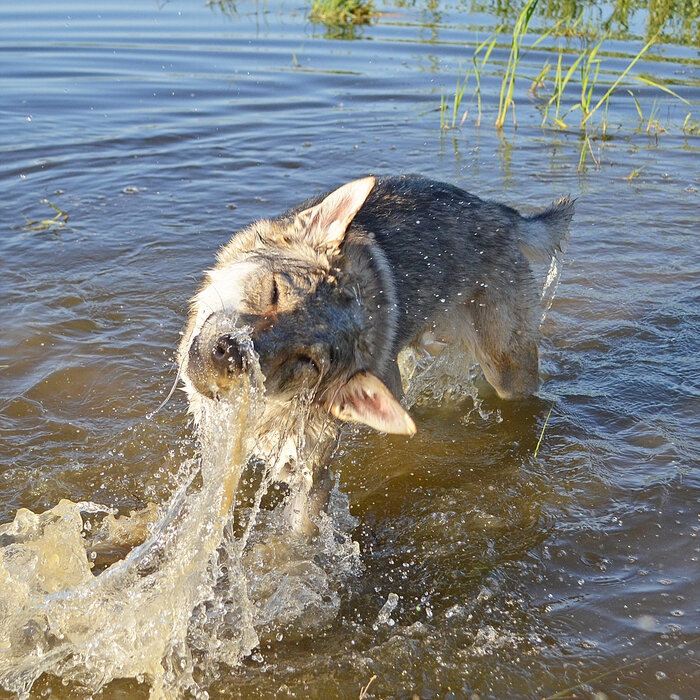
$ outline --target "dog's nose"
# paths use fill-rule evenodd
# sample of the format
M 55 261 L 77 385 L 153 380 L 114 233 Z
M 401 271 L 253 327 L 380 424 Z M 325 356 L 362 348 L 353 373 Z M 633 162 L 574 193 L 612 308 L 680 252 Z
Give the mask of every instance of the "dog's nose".
M 235 338 L 230 335 L 226 334 L 218 338 L 213 345 L 211 352 L 213 366 L 221 375 L 228 376 L 241 373 L 247 369 L 247 363 L 246 358 Z

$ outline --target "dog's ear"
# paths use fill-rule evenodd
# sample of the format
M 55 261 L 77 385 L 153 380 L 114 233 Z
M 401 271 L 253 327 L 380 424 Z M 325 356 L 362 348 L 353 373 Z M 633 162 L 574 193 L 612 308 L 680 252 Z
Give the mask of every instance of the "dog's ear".
M 407 412 L 402 408 L 382 381 L 373 374 L 366 372 L 358 372 L 337 392 L 330 406 L 330 411 L 335 417 L 345 421 L 362 423 L 381 432 L 398 434 L 411 435 L 416 432 L 416 427 L 414 422 Z
M 316 248 L 335 249 L 339 248 L 343 241 L 348 227 L 375 185 L 375 178 L 370 176 L 346 184 L 337 189 L 330 194 L 319 204 L 301 212 L 295 217 L 294 226 L 295 231 Z

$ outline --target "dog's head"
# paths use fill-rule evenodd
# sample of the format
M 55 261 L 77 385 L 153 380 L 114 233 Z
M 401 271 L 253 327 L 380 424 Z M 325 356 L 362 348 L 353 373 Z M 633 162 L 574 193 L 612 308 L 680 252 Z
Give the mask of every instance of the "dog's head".
M 342 420 L 363 423 L 383 432 L 413 434 L 416 426 L 383 382 L 371 370 L 377 366 L 376 354 L 388 352 L 378 346 L 386 295 L 378 282 L 358 260 L 358 251 L 369 244 L 368 239 L 347 240 L 347 229 L 376 183 L 372 176 L 343 185 L 312 207 L 279 220 L 261 220 L 237 234 L 219 254 L 217 266 L 207 274 L 205 284 L 193 300 L 190 321 L 179 350 L 180 369 L 188 392 L 214 400 L 235 393 L 242 375 L 249 371 L 253 355 L 241 340 L 241 329 L 248 328 L 264 379 L 266 397 L 279 408 L 301 396 L 309 397 L 314 405 Z

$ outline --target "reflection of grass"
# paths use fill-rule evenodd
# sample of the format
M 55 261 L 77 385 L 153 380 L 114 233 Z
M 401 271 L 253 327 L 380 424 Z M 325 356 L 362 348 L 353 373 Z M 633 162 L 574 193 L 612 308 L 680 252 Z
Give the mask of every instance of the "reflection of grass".
M 568 129 L 576 116 L 582 140 L 580 168 L 584 167 L 587 155 L 592 154 L 591 137 L 599 131 L 602 139 L 607 139 L 608 111 L 613 96 L 631 96 L 642 126 L 646 121 L 646 132 L 657 136 L 668 130 L 659 121 L 655 102 L 647 118 L 634 93 L 627 87 L 634 82 L 660 90 L 687 104 L 689 103 L 668 87 L 646 76 L 630 75 L 630 71 L 655 43 L 656 35 L 646 43 L 622 71 L 613 76 L 612 81 L 599 99 L 595 100 L 593 95 L 601 93 L 602 48 L 606 37 L 596 40 L 588 39 L 582 51 L 574 53 L 560 45 L 553 48 L 556 58 L 554 66 L 548 59 L 534 79 L 523 77 L 520 67 L 523 49 L 523 39 L 539 0 L 528 0 L 519 15 L 512 31 L 510 52 L 505 70 L 499 65 L 493 66 L 493 72 L 499 76 L 501 84 L 495 126 L 501 131 L 511 110 L 513 126 L 518 127 L 515 115 L 515 83 L 526 79 L 530 84 L 530 92 L 539 103 L 542 128 Z M 446 116 L 451 104 L 442 94 L 441 103 L 441 129 L 457 128 L 459 108 L 464 98 L 467 82 L 473 69 L 477 82 L 473 97 L 477 97 L 477 110 L 476 125 L 480 124 L 482 116 L 481 79 L 492 51 L 499 36 L 498 32 L 474 49 L 472 60 L 474 68 L 463 75 L 458 75 L 452 106 L 452 119 L 450 124 Z M 532 49 L 550 35 L 565 36 L 561 20 L 536 39 L 528 48 Z M 690 135 L 698 129 L 689 112 L 683 125 L 683 132 Z M 469 107 L 462 116 L 459 126 L 466 120 Z M 597 112 L 599 119 L 596 125 L 593 119 Z M 579 95 L 572 100 L 572 91 Z
M 366 24 L 377 14 L 371 0 L 313 0 L 309 17 L 312 22 L 316 22 L 331 26 Z
M 206 0 L 208 1 L 204 4 L 208 7 L 213 8 L 217 8 L 225 14 L 233 15 L 237 15 L 237 9 L 234 0 Z
M 646 13 L 643 31 L 646 40 L 659 33 L 662 41 L 694 47 L 700 44 L 700 5 L 698 0 L 616 0 L 612 2 L 569 0 L 539 0 L 537 15 L 542 20 L 556 21 L 563 20 L 557 31 L 558 35 L 573 36 L 586 36 L 589 40 L 600 33 L 599 28 L 604 27 L 607 35 L 627 41 L 634 37 L 631 28 L 637 24 L 635 15 Z M 471 0 L 471 11 L 498 17 L 505 21 L 513 21 L 521 9 L 522 1 L 514 2 L 508 0 Z

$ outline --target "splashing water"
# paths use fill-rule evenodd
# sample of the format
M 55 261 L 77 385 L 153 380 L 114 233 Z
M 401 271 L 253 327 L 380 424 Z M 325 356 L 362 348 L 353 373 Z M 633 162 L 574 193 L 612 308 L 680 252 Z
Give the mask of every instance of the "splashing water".
M 113 510 L 97 503 L 64 501 L 40 515 L 22 508 L 11 523 L 0 526 L 0 685 L 25 698 L 40 675 L 50 673 L 94 693 L 115 678 L 134 678 L 150 682 L 152 699 L 182 696 L 206 697 L 205 685 L 217 677 L 219 665 L 235 666 L 265 638 L 277 640 L 317 632 L 337 616 L 343 583 L 361 570 L 358 545 L 346 533 L 358 524 L 350 515 L 348 499 L 335 488 L 326 514 L 321 514 L 315 539 L 298 538 L 289 531 L 281 506 L 266 512 L 259 507 L 276 474 L 268 465 L 252 501 L 242 535 L 234 536 L 232 506 L 241 475 L 256 447 L 254 427 L 263 410 L 262 378 L 257 366 L 231 402 L 205 402 L 199 426 L 200 458 L 183 464 L 177 489 L 167 504 L 117 519 Z M 479 413 L 483 413 L 474 382 L 476 370 L 463 354 L 450 348 L 436 357 L 418 357 L 415 350 L 403 351 L 398 358 L 408 405 L 471 395 Z M 541 297 L 544 318 L 553 301 L 562 269 L 557 255 L 551 261 Z M 97 575 L 93 573 L 94 552 L 104 545 L 132 551 Z M 394 603 L 390 596 L 378 622 L 389 622 Z M 93 530 L 91 522 L 101 519 L 101 525 Z M 291 432 L 304 433 L 297 424 Z
M 260 636 L 302 618 L 309 629 L 324 624 L 338 611 L 340 579 L 358 569 L 359 547 L 347 537 L 338 537 L 343 512 L 349 514 L 336 488 L 328 515 L 321 518 L 318 537 L 306 542 L 283 530 L 277 512 L 265 514 L 265 538 L 253 531 L 262 494 L 268 489 L 273 476 L 268 473 L 259 487 L 243 538 L 233 538 L 231 506 L 242 472 L 253 450 L 253 429 L 262 404 L 259 382 L 247 380 L 234 402 L 207 402 L 200 425 L 201 458 L 183 466 L 178 489 L 162 510 L 115 520 L 109 509 L 94 503 L 75 503 L 65 500 L 42 514 L 20 509 L 13 522 L 0 527 L 0 682 L 5 689 L 26 697 L 35 681 L 46 672 L 95 692 L 114 678 L 135 678 L 151 682 L 151 698 L 177 697 L 187 693 L 199 698 L 207 695 L 201 687 L 213 678 L 220 663 L 234 666 L 257 646 Z M 122 545 L 134 538 L 142 543 L 97 576 L 92 572 L 89 548 L 105 540 Z M 84 515 L 104 518 L 94 537 L 90 537 Z
M 251 400 L 249 384 L 236 404 L 227 406 L 224 416 L 208 420 L 224 421 L 235 430 L 219 430 L 227 444 L 203 451 L 201 466 L 204 486 L 196 493 L 190 488 L 198 470 L 192 468 L 142 545 L 97 577 L 92 574 L 82 533 L 84 505 L 62 500 L 56 507 L 38 516 L 22 509 L 12 523 L 2 527 L 2 538 L 10 542 L 3 547 L 0 572 L 2 587 L 0 638 L 0 677 L 6 689 L 24 694 L 42 673 L 49 672 L 95 689 L 116 677 L 148 677 L 152 683 L 152 696 L 158 697 L 187 685 L 188 650 L 185 643 L 191 614 L 195 607 L 213 596 L 213 564 L 227 517 L 231 489 L 235 487 L 246 459 L 246 436 Z M 242 647 L 255 643 L 254 634 L 244 637 Z
M 544 324 L 548 312 L 552 305 L 560 281 L 562 269 L 562 260 L 563 254 L 555 252 L 552 256 L 546 278 L 542 289 L 541 296 L 542 316 L 541 314 L 540 327 Z

